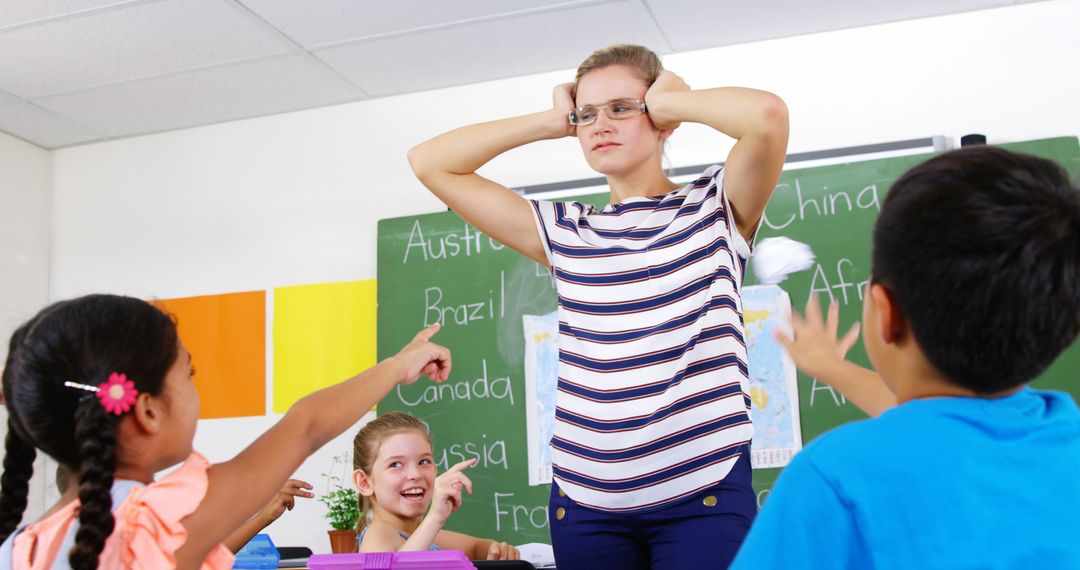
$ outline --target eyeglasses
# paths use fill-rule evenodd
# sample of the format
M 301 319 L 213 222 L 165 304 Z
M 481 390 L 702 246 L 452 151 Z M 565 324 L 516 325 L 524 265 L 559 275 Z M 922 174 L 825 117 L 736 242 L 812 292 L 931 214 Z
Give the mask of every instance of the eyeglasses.
M 599 116 L 599 112 L 602 108 L 609 119 L 619 120 L 631 118 L 648 112 L 645 102 L 640 99 L 623 98 L 610 101 L 600 106 L 590 105 L 582 105 L 569 112 L 568 117 L 571 124 L 577 126 L 584 126 L 594 123 Z

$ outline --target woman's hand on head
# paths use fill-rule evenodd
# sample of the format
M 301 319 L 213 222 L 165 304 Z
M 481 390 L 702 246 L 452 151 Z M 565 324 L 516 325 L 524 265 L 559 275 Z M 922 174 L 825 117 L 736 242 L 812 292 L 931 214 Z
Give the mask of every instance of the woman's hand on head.
M 682 121 L 668 114 L 664 99 L 667 94 L 678 92 L 688 92 L 692 89 L 681 77 L 670 71 L 664 69 L 646 92 L 645 97 L 646 106 L 651 120 L 657 129 L 666 130 L 676 130 L 680 125 Z
M 449 517 L 460 506 L 462 499 L 461 494 L 463 488 L 469 493 L 472 494 L 472 481 L 464 474 L 464 470 L 476 464 L 478 458 L 473 458 L 456 464 L 435 479 L 433 499 L 429 514 L 436 516 L 444 523 Z
M 552 97 L 553 102 L 552 109 L 552 119 L 553 123 L 552 130 L 554 134 L 551 138 L 571 137 L 576 136 L 576 127 L 569 120 L 569 113 L 575 109 L 575 103 L 571 93 L 573 87 L 573 83 L 565 83 L 554 86 Z
M 393 358 L 400 362 L 404 369 L 403 377 L 400 383 L 405 384 L 410 384 L 414 382 L 422 375 L 427 377 L 436 382 L 448 380 L 451 369 L 451 355 L 449 350 L 429 340 L 440 330 L 440 324 L 436 323 L 420 331 L 409 344 L 402 348 Z
M 520 554 L 518 549 L 512 545 L 505 542 L 494 542 L 489 546 L 486 558 L 488 560 L 516 560 L 520 559 Z

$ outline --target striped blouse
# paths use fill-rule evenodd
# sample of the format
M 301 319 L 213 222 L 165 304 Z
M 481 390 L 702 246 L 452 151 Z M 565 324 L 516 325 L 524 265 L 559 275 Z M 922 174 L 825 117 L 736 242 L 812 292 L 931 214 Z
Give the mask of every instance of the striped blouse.
M 609 511 L 642 510 L 670 503 L 722 481 L 742 453 L 747 453 L 753 430 L 749 417 L 747 363 L 739 289 L 750 247 L 735 228 L 723 189 L 723 169 L 712 165 L 693 182 L 664 196 L 634 198 L 599 210 L 577 202 L 530 201 L 556 284 L 559 322 L 559 372 L 555 427 L 552 439 L 553 477 L 561 488 L 578 504 Z

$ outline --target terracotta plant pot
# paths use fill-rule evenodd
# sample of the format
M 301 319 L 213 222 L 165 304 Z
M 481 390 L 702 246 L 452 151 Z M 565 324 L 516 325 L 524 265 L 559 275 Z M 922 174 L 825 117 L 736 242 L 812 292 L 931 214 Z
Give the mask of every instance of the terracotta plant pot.
M 355 530 L 329 530 L 328 533 L 331 545 L 332 553 L 353 553 L 356 549 L 356 540 L 357 534 Z

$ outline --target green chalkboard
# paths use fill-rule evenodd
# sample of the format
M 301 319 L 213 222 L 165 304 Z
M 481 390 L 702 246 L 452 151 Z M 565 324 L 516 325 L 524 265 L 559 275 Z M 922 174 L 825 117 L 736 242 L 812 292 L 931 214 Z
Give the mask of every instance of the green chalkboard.
M 425 381 L 398 389 L 379 404 L 379 412 L 405 410 L 425 420 L 432 428 L 440 471 L 468 457 L 480 457 L 479 465 L 468 472 L 475 489 L 447 525 L 453 530 L 515 542 L 549 542 L 546 507 L 549 485 L 531 485 L 527 451 L 523 315 L 545 315 L 555 310 L 555 293 L 547 270 L 489 239 L 451 212 L 382 220 L 378 227 L 378 358 L 390 356 L 423 326 L 438 321 L 445 324 L 437 339 L 454 351 L 452 379 L 438 386 Z M 782 235 L 810 244 L 817 255 L 815 268 L 792 276 L 782 284 L 799 310 L 812 290 L 840 301 L 841 327 L 850 326 L 861 314 L 860 284 L 869 277 L 871 229 L 887 189 L 903 172 L 929 155 L 916 155 L 785 171 L 767 210 L 759 238 Z M 865 415 L 831 389 L 800 373 L 798 378 L 803 444 L 827 430 Z M 1080 146 L 1075 136 L 1003 145 L 1010 148 L 1051 158 L 1064 165 L 1075 178 L 1080 171 Z M 1066 390 L 1080 398 L 1080 347 L 1074 345 L 1036 384 Z M 762 501 L 778 475 L 779 469 L 755 470 L 754 483 Z M 851 350 L 850 359 L 865 366 L 869 364 L 860 343 Z M 595 204 L 606 203 L 607 195 L 593 195 L 581 200 Z
M 811 292 L 838 300 L 841 330 L 845 330 L 862 317 L 861 285 L 870 277 L 871 233 L 880 202 L 888 188 L 907 169 L 926 159 L 930 155 L 914 155 L 797 170 L 786 171 L 767 207 L 759 238 L 782 235 L 811 245 L 817 257 L 813 270 L 792 275 L 781 285 L 790 295 L 793 306 L 801 311 Z M 847 421 L 865 418 L 864 414 L 829 387 L 800 372 L 798 378 L 802 431 L 804 445 L 820 434 Z M 1007 148 L 1053 159 L 1066 168 L 1074 180 L 1080 173 L 1080 144 L 1075 136 L 1000 145 Z M 1080 400 L 1080 347 L 1080 343 L 1070 348 L 1036 384 L 1040 386 L 1067 390 Z M 779 469 L 755 470 L 754 481 L 761 503 L 779 474 Z M 860 339 L 849 354 L 849 359 L 863 366 L 870 366 Z M 745 283 L 751 286 L 755 281 L 751 272 Z

